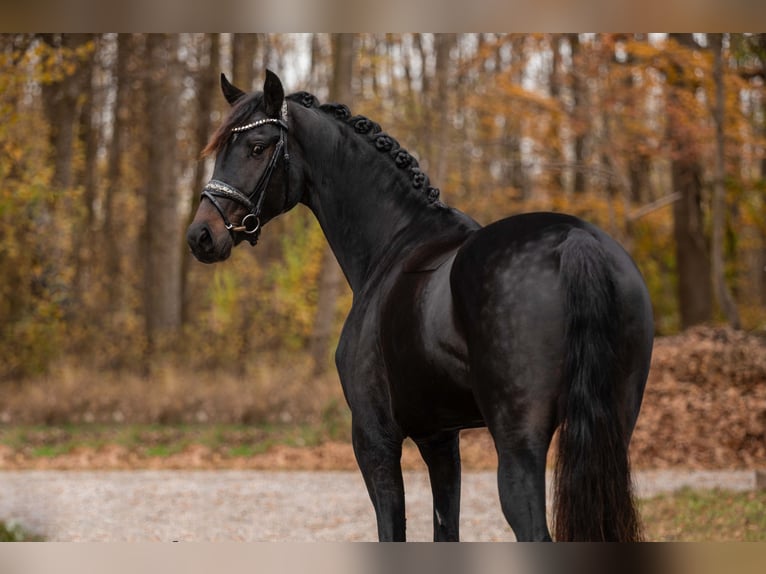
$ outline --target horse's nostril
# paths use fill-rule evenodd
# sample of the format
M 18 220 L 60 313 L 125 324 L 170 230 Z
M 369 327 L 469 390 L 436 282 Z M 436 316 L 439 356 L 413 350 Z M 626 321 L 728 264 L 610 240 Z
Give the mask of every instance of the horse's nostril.
M 213 246 L 213 240 L 208 224 L 203 224 L 198 227 L 194 227 L 190 228 L 187 234 L 187 241 L 192 251 L 198 254 L 204 252 L 209 252 Z
M 209 228 L 205 225 L 201 230 L 199 234 L 198 241 L 201 247 L 208 247 L 212 245 L 212 237 Z

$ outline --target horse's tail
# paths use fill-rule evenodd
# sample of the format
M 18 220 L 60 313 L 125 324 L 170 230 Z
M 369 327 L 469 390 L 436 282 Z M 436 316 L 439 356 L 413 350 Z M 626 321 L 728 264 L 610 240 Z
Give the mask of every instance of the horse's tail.
M 628 457 L 628 432 L 623 426 L 617 394 L 617 346 L 619 339 L 616 288 L 609 268 L 605 250 L 597 239 L 584 230 L 572 229 L 560 247 L 560 274 L 565 301 L 566 348 L 564 374 L 569 386 L 559 432 L 558 455 L 555 470 L 554 509 L 554 539 L 561 541 L 638 541 L 642 538 L 640 522 L 633 496 Z

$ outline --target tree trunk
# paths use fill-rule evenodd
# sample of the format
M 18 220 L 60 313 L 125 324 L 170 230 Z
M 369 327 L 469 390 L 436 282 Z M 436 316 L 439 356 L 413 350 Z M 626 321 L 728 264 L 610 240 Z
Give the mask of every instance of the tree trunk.
M 506 118 L 506 122 L 502 132 L 507 155 L 506 161 L 510 171 L 508 180 L 513 188 L 517 191 L 522 199 L 529 199 L 529 182 L 523 162 L 521 143 L 523 137 L 522 120 L 521 114 L 515 113 Z M 523 73 L 525 66 L 525 57 L 524 53 L 525 35 L 515 35 L 512 40 L 512 82 L 520 87 L 523 82 Z
M 758 286 L 760 294 L 760 302 L 762 306 L 766 307 L 766 228 L 762 227 L 760 232 L 761 238 L 760 259 L 757 272 L 759 277 Z M 759 33 L 758 38 L 760 69 L 766 71 L 766 33 Z M 761 137 L 766 138 L 766 98 L 762 97 L 761 102 L 762 118 L 761 123 Z M 762 182 L 766 182 L 766 154 L 761 158 L 760 167 L 760 178 Z M 766 221 L 766 206 L 765 204 L 762 214 L 763 221 Z
M 701 168 L 695 160 L 673 160 L 672 165 L 673 190 L 681 194 L 680 200 L 673 203 L 674 231 L 678 280 L 678 292 L 681 322 L 681 328 L 686 328 L 712 319 L 712 289 L 710 283 L 711 272 L 706 239 L 702 227 Z
M 99 144 L 98 127 L 96 120 L 96 90 L 94 85 L 95 51 L 82 63 L 82 91 L 84 98 L 79 121 L 79 137 L 85 160 L 78 178 L 83 190 L 82 201 L 83 206 L 81 220 L 77 222 L 82 232 L 73 234 L 74 271 L 73 282 L 73 293 L 77 306 L 82 308 L 84 294 L 91 290 L 87 282 L 87 269 L 93 260 L 93 251 L 95 247 L 88 239 L 95 230 L 95 208 L 97 189 L 97 156 Z M 98 38 L 94 39 L 98 48 Z
M 668 108 L 668 136 L 672 155 L 671 166 L 673 190 L 682 196 L 673 205 L 674 233 L 678 280 L 678 292 L 681 327 L 686 328 L 712 319 L 712 297 L 711 272 L 707 240 L 705 234 L 702 207 L 702 172 L 697 145 L 690 130 L 677 94 L 681 90 L 688 90 L 694 88 L 685 84 L 679 69 L 669 81 Z M 691 48 L 697 47 L 691 34 L 671 34 L 672 38 L 684 46 Z
M 244 90 L 249 92 L 255 88 L 254 82 L 256 77 L 255 67 L 254 65 L 257 51 L 260 41 L 260 34 L 250 33 L 237 33 L 233 35 L 232 44 L 232 79 L 233 83 Z
M 447 171 L 447 153 L 449 149 L 448 140 L 449 127 L 450 101 L 448 96 L 451 92 L 451 52 L 457 41 L 457 34 L 447 33 L 441 33 L 435 35 L 436 51 L 435 74 L 436 91 L 437 97 L 441 98 L 441 103 L 435 108 L 438 110 L 435 141 L 438 142 L 435 153 L 433 170 L 431 170 L 432 180 L 432 185 L 442 186 L 446 183 Z
M 116 200 L 123 186 L 122 180 L 121 159 L 126 150 L 125 135 L 129 119 L 129 108 L 128 104 L 130 79 L 129 74 L 130 39 L 127 34 L 121 33 L 117 35 L 115 61 L 113 69 L 113 83 L 115 83 L 115 100 L 113 108 L 111 140 L 108 145 L 107 176 L 107 183 L 105 191 L 103 231 L 104 243 L 102 253 L 107 284 L 105 302 L 108 308 L 113 309 L 121 303 L 124 282 L 121 278 L 121 253 L 119 247 L 119 234 L 115 232 L 119 219 L 116 213 Z
M 428 56 L 428 51 L 425 45 L 422 32 L 414 34 L 415 46 L 417 50 L 420 62 L 420 71 L 421 87 L 419 91 L 415 91 L 415 99 L 420 101 L 413 101 L 413 105 L 414 109 L 419 110 L 418 124 L 420 127 L 417 139 L 417 146 L 421 151 L 421 168 L 430 171 L 428 163 L 433 156 L 432 151 L 433 134 L 432 127 L 432 101 L 431 83 L 427 68 Z
M 551 118 L 550 127 L 547 135 L 549 159 L 552 166 L 550 179 L 552 195 L 556 195 L 564 189 L 562 144 L 561 133 L 561 114 L 553 113 Z M 563 38 L 561 34 L 552 34 L 550 39 L 552 55 L 549 77 L 549 92 L 551 99 L 561 105 L 561 109 L 564 109 L 560 101 L 561 95 L 561 47 Z
M 726 222 L 725 154 L 724 124 L 725 118 L 725 103 L 723 69 L 723 34 L 707 34 L 714 54 L 714 66 L 713 73 L 716 92 L 714 112 L 714 118 L 716 129 L 716 145 L 715 170 L 712 213 L 713 221 L 713 229 L 711 261 L 714 292 L 719 305 L 731 326 L 736 329 L 740 329 L 740 320 L 736 305 L 726 282 L 725 273 L 724 248 L 724 230 Z
M 319 75 L 322 59 L 322 50 L 320 42 L 320 35 L 317 33 L 313 33 L 311 38 L 310 65 L 311 75 L 310 73 L 309 85 L 306 89 L 315 94 L 320 84 Z
M 586 136 L 588 129 L 586 102 L 586 87 L 582 79 L 586 74 L 582 60 L 579 33 L 568 34 L 571 51 L 572 64 L 571 75 L 571 87 L 573 103 L 572 118 L 572 129 L 574 136 L 574 165 L 573 191 L 576 195 L 586 190 Z
M 66 74 L 62 80 L 43 85 L 43 99 L 50 132 L 50 139 L 53 156 L 52 163 L 54 169 L 52 184 L 59 190 L 64 190 L 73 186 L 73 159 L 76 128 L 76 120 L 78 116 L 78 99 L 85 83 L 86 68 L 78 66 L 74 73 Z M 90 34 L 43 34 L 42 38 L 49 46 L 69 50 L 77 49 L 90 39 Z
M 197 96 L 196 117 L 196 122 L 194 134 L 194 150 L 199 153 L 204 147 L 212 131 L 211 115 L 214 108 L 214 99 L 218 93 L 218 81 L 220 65 L 220 33 L 205 34 L 203 45 L 200 49 L 200 57 L 204 63 L 200 66 L 195 79 Z M 207 176 L 206 169 L 206 163 L 202 157 L 196 157 L 193 181 L 194 188 L 188 195 L 190 204 L 187 217 L 183 229 L 188 228 L 196 213 L 199 203 L 200 191 L 203 187 Z M 182 260 L 181 279 L 182 301 L 181 320 L 184 325 L 189 319 L 191 303 L 189 296 L 188 283 L 190 266 L 193 257 L 184 241 L 182 247 Z
M 314 375 L 323 374 L 329 366 L 330 346 L 334 331 L 337 301 L 341 286 L 342 273 L 331 249 L 327 246 L 324 251 L 318 289 L 318 301 L 311 342 Z M 352 82 L 355 34 L 333 34 L 332 42 L 333 50 L 333 76 L 328 100 L 336 102 L 340 102 L 352 107 L 353 102 Z
M 172 348 L 177 331 L 181 324 L 181 253 L 182 223 L 179 218 L 178 197 L 176 188 L 177 148 L 176 134 L 179 122 L 180 66 L 177 57 L 180 37 L 176 34 L 149 34 L 147 41 L 147 127 L 149 131 L 147 179 L 144 183 L 145 204 L 144 301 L 146 338 L 150 368 L 159 354 Z
M 456 79 L 456 111 L 462 119 L 461 123 L 465 126 L 467 122 L 467 114 L 466 116 L 468 94 L 471 89 L 470 85 L 471 81 L 469 75 L 466 71 L 465 61 L 471 56 L 466 56 L 464 47 L 466 42 L 460 42 L 458 45 L 458 60 L 456 66 L 457 70 Z M 469 191 L 470 185 L 471 168 L 470 153 L 466 153 L 466 140 L 459 142 L 457 152 L 458 172 L 459 174 L 458 179 L 459 183 L 455 191 L 461 198 L 468 198 L 470 195 Z
M 72 225 L 69 213 L 80 213 L 78 198 L 73 192 L 75 185 L 75 152 L 82 107 L 80 99 L 88 78 L 89 67 L 78 62 L 72 70 L 60 69 L 61 79 L 42 85 L 43 107 L 49 129 L 49 162 L 53 167 L 51 186 L 53 191 L 47 204 L 42 204 L 32 215 L 36 227 L 45 230 L 48 236 L 53 237 L 64 232 L 67 224 Z M 80 234 L 74 233 L 72 245 L 68 246 L 62 241 L 52 241 L 50 245 L 40 244 L 35 245 L 33 257 L 52 262 L 43 272 L 45 282 L 65 294 L 70 304 L 64 309 L 69 319 L 76 317 L 82 300 L 82 294 L 78 289 L 82 271 L 80 247 Z M 68 60 L 72 51 L 85 45 L 91 38 L 91 34 L 43 34 L 41 39 L 51 47 L 62 52 Z M 74 226 L 82 226 L 84 220 L 78 216 L 74 221 Z
M 633 202 L 640 205 L 645 204 L 654 199 L 650 193 L 650 178 L 652 163 L 649 154 L 641 150 L 641 146 L 635 146 L 635 152 L 631 153 L 627 159 L 628 167 L 629 199 Z M 634 93 L 634 80 L 632 74 L 626 74 L 625 83 L 629 95 L 627 104 L 632 108 L 641 105 Z M 637 42 L 646 42 L 646 34 L 633 34 L 633 40 Z M 631 52 L 624 65 L 631 67 L 635 65 L 635 57 Z

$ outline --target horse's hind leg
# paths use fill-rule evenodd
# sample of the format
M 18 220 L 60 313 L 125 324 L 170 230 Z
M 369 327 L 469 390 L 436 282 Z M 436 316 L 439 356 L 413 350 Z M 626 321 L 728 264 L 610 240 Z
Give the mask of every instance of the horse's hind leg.
M 545 493 L 545 470 L 547 445 L 537 443 L 535 437 L 527 437 L 517 436 L 510 439 L 499 438 L 496 434 L 495 439 L 498 457 L 498 487 L 502 510 L 518 541 L 551 541 L 546 518 Z
M 428 468 L 433 498 L 433 509 L 434 541 L 459 541 L 459 535 L 460 493 L 461 469 L 459 447 L 459 431 L 449 431 L 424 439 L 415 441 Z
M 545 477 L 547 452 L 556 426 L 556 415 L 555 384 L 545 384 L 554 380 L 554 375 L 538 368 L 533 370 L 536 375 L 515 373 L 515 377 L 503 381 L 499 378 L 488 376 L 482 386 L 485 394 L 489 388 L 495 389 L 479 401 L 490 432 L 493 437 L 498 457 L 498 487 L 502 510 L 518 541 L 551 541 L 546 515 L 546 494 Z

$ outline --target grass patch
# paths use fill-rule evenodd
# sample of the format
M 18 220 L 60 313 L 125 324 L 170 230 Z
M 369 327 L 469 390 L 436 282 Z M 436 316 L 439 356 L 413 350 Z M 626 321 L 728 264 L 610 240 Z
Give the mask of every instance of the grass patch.
M 268 423 L 247 425 L 243 424 L 91 424 L 0 426 L 0 444 L 27 457 L 36 458 L 52 458 L 70 453 L 80 447 L 97 449 L 111 445 L 118 445 L 141 456 L 164 457 L 181 452 L 190 445 L 202 445 L 225 456 L 248 456 L 265 452 L 274 445 L 298 446 L 315 446 L 331 440 L 350 440 L 350 422 L 342 410 L 324 412 L 320 419 L 310 424 L 280 424 Z
M 35 447 L 30 451 L 33 457 L 51 458 L 62 455 L 67 454 L 73 450 L 74 446 L 68 442 L 63 444 L 49 444 Z
M 158 457 L 162 458 L 177 454 L 183 450 L 184 446 L 181 442 L 174 444 L 159 444 L 147 447 L 143 450 L 143 454 L 148 457 Z
M 239 445 L 231 447 L 226 450 L 226 455 L 230 457 L 248 457 L 265 452 L 270 445 L 267 443 L 262 443 L 257 446 L 247 445 Z
M 709 490 L 694 490 L 686 488 L 671 494 L 665 494 L 639 502 L 641 513 L 645 527 L 647 539 L 654 541 L 681 541 L 710 542 L 737 541 L 766 541 L 766 490 L 735 492 L 717 489 Z
M 13 522 L 7 522 L 0 521 L 0 542 L 39 542 L 44 540 L 44 538 L 28 531 L 21 526 Z

